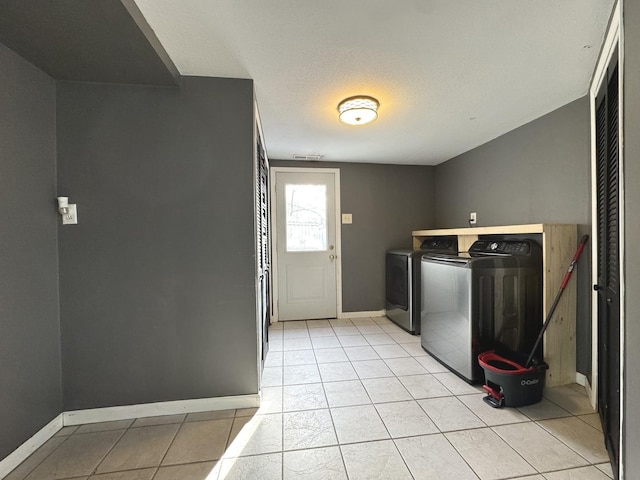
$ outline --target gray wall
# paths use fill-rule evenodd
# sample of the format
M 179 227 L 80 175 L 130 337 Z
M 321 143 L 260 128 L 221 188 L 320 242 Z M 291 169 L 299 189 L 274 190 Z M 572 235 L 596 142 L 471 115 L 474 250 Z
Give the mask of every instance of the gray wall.
M 62 411 L 60 360 L 60 335 L 57 269 L 58 265 L 56 224 L 59 218 L 56 212 L 55 151 L 55 85 L 53 80 L 9 50 L 0 45 L 0 190 L 0 203 L 2 210 L 2 226 L 0 236 L 0 461 Z
M 638 134 L 640 127 L 640 63 L 640 6 L 639 2 L 624 1 L 624 8 L 624 151 L 624 197 L 626 258 L 624 262 L 626 298 L 624 307 L 625 321 L 625 360 L 624 393 L 625 423 L 623 433 L 623 447 L 625 454 L 625 470 L 627 479 L 634 479 L 640 469 L 640 417 L 637 413 L 640 402 L 640 377 L 637 373 L 637 369 L 640 365 L 640 323 L 638 319 L 640 308 L 640 252 L 637 247 L 640 243 L 640 223 L 637 218 L 640 207 L 640 138 Z
M 58 157 L 58 189 L 78 205 L 79 225 L 59 228 L 64 410 L 193 398 L 257 393 L 253 178 L 253 83 L 249 80 L 184 77 L 181 89 L 60 82 L 57 91 Z
M 387 249 L 398 247 L 412 247 L 412 230 L 434 228 L 434 167 L 327 162 L 300 162 L 271 160 L 271 166 L 340 168 L 341 189 L 341 212 L 353 214 L 353 225 L 342 225 L 342 264 L 343 312 L 372 311 L 385 309 L 384 255 Z
M 591 234 L 590 167 L 590 134 L 589 105 L 587 97 L 583 97 L 477 148 L 436 167 L 436 224 L 438 228 L 467 227 L 469 212 L 477 212 L 479 226 L 537 223 L 559 223 L 578 224 L 578 235 Z M 577 318 L 577 370 L 591 376 L 591 316 L 590 312 L 591 290 L 590 254 L 588 245 L 579 263 L 577 273 L 571 281 L 578 281 Z

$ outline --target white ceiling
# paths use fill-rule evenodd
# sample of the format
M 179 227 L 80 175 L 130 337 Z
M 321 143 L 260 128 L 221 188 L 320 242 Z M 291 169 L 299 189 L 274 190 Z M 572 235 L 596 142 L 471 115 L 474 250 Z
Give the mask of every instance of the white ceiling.
M 482 144 L 586 94 L 614 0 L 139 0 L 135 1 L 182 75 L 253 78 L 269 158 L 290 160 L 294 154 L 320 154 L 329 161 L 417 164 L 435 165 Z M 371 125 L 355 127 L 340 124 L 336 110 L 339 100 L 359 93 L 374 96 L 380 101 L 379 119 Z

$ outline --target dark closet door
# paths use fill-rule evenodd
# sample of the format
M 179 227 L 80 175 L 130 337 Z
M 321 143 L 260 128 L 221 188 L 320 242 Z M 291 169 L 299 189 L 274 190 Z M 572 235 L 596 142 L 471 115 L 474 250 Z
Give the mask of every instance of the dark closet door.
M 269 166 L 265 151 L 259 136 L 256 146 L 256 156 L 257 160 L 255 184 L 256 192 L 256 232 L 257 236 L 256 243 L 256 251 L 258 270 L 258 316 L 262 325 L 262 367 L 269 348 L 269 338 L 270 310 L 271 297 L 269 288 L 270 282 L 270 243 L 269 192 Z
M 619 216 L 619 173 L 618 68 L 617 61 L 612 61 L 607 73 L 607 80 L 603 84 L 596 100 L 597 196 L 598 262 L 597 266 L 598 284 L 594 286 L 598 293 L 598 405 L 604 433 L 606 446 L 609 453 L 615 477 L 618 478 L 620 411 L 620 307 Z

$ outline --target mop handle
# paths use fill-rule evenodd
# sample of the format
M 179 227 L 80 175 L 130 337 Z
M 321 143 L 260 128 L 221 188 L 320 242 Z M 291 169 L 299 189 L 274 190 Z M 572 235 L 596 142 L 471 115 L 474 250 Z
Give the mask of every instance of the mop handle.
M 524 366 L 525 368 L 529 368 L 536 350 L 542 340 L 545 331 L 550 323 L 556 308 L 563 293 L 571 277 L 573 271 L 580 257 L 589 238 L 589 235 L 584 235 L 581 239 L 573 258 L 563 279 L 558 292 L 550 309 L 543 326 Z

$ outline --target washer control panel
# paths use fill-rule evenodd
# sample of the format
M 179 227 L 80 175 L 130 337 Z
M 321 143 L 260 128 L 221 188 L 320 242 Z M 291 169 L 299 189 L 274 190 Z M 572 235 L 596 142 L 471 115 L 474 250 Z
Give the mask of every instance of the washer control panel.
M 517 255 L 528 255 L 531 253 L 532 245 L 532 241 L 526 240 L 478 240 L 473 243 L 469 249 L 470 253 L 500 254 Z

